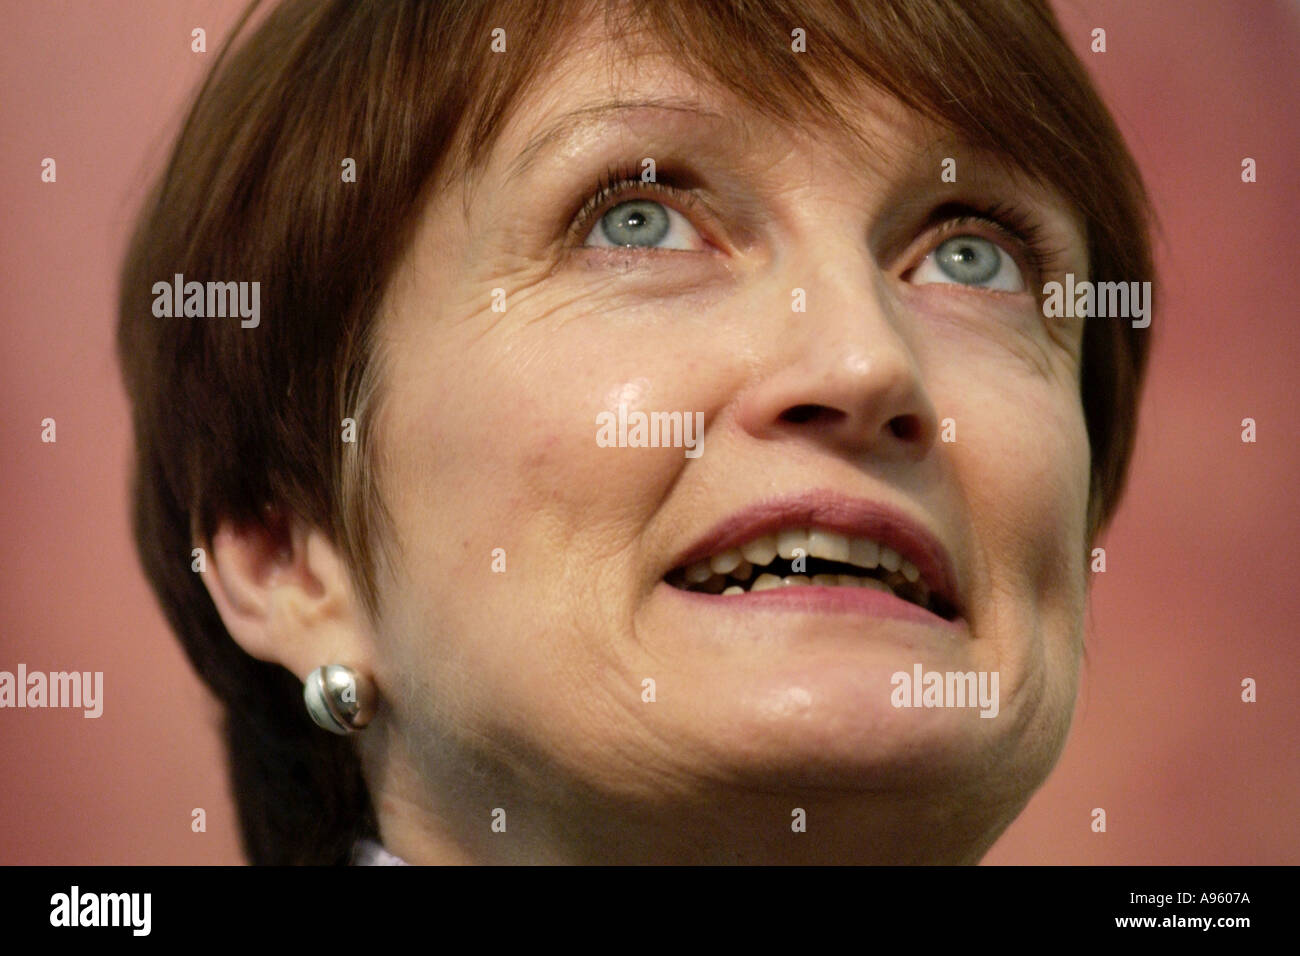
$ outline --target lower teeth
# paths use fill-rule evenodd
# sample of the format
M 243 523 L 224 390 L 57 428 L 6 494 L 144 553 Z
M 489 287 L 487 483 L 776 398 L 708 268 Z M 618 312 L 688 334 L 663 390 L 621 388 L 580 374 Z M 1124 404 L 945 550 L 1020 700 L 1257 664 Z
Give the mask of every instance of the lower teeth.
M 942 615 L 942 611 L 931 606 L 928 593 L 917 584 L 909 582 L 898 572 L 890 572 L 886 580 L 863 575 L 821 573 L 813 575 L 797 574 L 782 576 L 768 572 L 753 574 L 757 569 L 745 562 L 733 572 L 724 575 L 715 573 L 704 581 L 692 582 L 678 579 L 677 585 L 688 590 L 714 595 L 733 596 L 787 587 L 813 586 L 869 588 L 889 594 Z
M 897 596 L 895 589 L 889 584 L 878 579 L 848 575 L 831 575 L 821 574 L 810 577 L 803 575 L 792 575 L 781 577 L 766 573 L 758 576 L 748 588 L 733 583 L 724 587 L 720 592 L 723 596 L 728 596 L 794 586 L 850 587 L 871 588 Z M 715 593 L 716 582 L 705 582 L 703 589 Z

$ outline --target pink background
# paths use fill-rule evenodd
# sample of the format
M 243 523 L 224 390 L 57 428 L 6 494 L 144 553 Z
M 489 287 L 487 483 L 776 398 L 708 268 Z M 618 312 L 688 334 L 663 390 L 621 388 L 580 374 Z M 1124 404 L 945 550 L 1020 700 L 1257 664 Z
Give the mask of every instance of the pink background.
M 1157 255 L 1165 295 L 1155 319 L 1156 352 L 1127 503 L 1105 541 L 1109 570 L 1095 579 L 1083 688 L 1070 742 L 1053 776 L 987 858 L 989 863 L 1300 863 L 1300 609 L 1295 378 L 1299 362 L 1296 214 L 1300 209 L 1300 7 L 1288 2 L 1075 0 L 1057 5 L 1067 31 L 1126 133 L 1153 191 L 1164 228 Z M 128 416 L 112 349 L 116 274 L 128 229 L 193 89 L 242 5 L 232 0 L 85 0 L 75 2 L 7 2 L 0 48 L 0 326 L 4 335 L 0 358 L 0 670 L 103 670 L 105 709 L 98 721 L 67 710 L 0 710 L 0 863 L 242 863 L 216 729 L 217 706 L 194 677 L 147 588 L 129 541 L 126 503 Z M 1106 28 L 1108 53 L 1088 53 L 1089 30 Z M 40 182 L 40 161 L 48 155 L 58 163 L 58 183 Z M 207 28 L 208 54 L 190 53 L 190 30 Z M 1258 444 L 1240 442 L 1241 419 L 1258 421 Z M 1240 162 L 1257 159 L 1259 183 L 1240 182 Z M 39 422 L 57 419 L 58 443 L 41 443 Z M 1240 702 L 1240 680 L 1258 681 L 1258 703 Z M 1093 807 L 1107 810 L 1108 832 L 1090 831 Z M 207 833 L 189 829 L 194 807 L 207 811 Z

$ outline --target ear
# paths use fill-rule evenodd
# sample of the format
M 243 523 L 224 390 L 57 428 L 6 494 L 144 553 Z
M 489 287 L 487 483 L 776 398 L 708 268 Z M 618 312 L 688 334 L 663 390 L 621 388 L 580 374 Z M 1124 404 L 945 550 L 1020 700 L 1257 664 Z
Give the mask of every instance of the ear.
M 324 532 L 270 511 L 262 522 L 243 524 L 220 521 L 208 547 L 211 560 L 203 579 L 229 634 L 245 651 L 255 658 L 280 664 L 304 681 L 315 668 L 328 664 L 343 664 L 365 674 L 373 674 L 373 636 L 342 557 Z

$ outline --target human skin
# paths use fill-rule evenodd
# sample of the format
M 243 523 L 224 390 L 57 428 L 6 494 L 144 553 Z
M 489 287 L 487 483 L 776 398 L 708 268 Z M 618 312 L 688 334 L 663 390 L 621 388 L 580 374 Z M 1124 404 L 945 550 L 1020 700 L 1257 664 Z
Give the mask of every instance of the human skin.
M 857 138 L 823 125 L 783 123 L 689 77 L 668 57 L 587 31 L 517 106 L 481 168 L 430 201 L 378 317 L 382 398 L 371 426 L 380 450 L 377 479 L 395 532 L 392 567 L 380 570 L 378 619 L 365 616 L 339 552 L 320 532 L 298 525 L 285 537 L 224 524 L 215 536 L 209 587 L 233 637 L 255 656 L 280 662 L 302 678 L 322 663 L 347 663 L 375 680 L 383 703 L 360 742 L 385 847 L 410 862 L 976 862 L 1016 815 L 1059 757 L 1070 724 L 1082 645 L 1089 449 L 1079 392 L 1080 325 L 1043 319 L 1037 289 L 1055 274 L 1087 275 L 1086 248 L 1076 214 L 1050 191 L 1013 174 L 882 96 L 861 89 L 841 98 Z M 822 605 L 769 607 L 687 595 L 663 581 L 686 548 L 720 520 L 760 501 L 810 492 L 883 503 L 931 531 L 950 555 L 964 613 L 958 622 L 918 621 Z M 1003 291 L 946 281 L 927 258 L 941 239 L 923 217 L 948 199 L 1011 200 L 1032 210 L 1053 253 L 1043 273 L 1009 261 Z M 662 170 L 689 168 L 698 200 L 688 206 L 653 191 L 627 191 L 604 208 L 641 196 L 676 209 L 671 248 L 589 248 L 593 227 L 575 233 L 570 217 L 611 165 L 639 171 L 646 156 Z M 928 671 L 999 672 L 999 714 L 986 720 L 974 709 L 893 707 L 890 676 L 919 662 Z M 704 454 L 689 459 L 680 448 L 600 448 L 595 416 L 624 402 L 634 410 L 704 412 Z M 581 114 L 576 126 L 561 117 L 615 100 L 662 104 Z M 519 153 L 559 121 L 562 128 L 520 166 Z M 955 234 L 985 236 L 1019 258 L 1017 245 L 977 226 Z M 940 180 L 942 157 L 957 158 L 957 185 Z M 806 833 L 791 830 L 794 808 L 806 811 Z M 793 289 L 805 290 L 806 312 L 792 310 Z M 655 701 L 643 700 L 643 679 L 655 680 Z M 505 810 L 505 833 L 492 829 L 495 809 Z

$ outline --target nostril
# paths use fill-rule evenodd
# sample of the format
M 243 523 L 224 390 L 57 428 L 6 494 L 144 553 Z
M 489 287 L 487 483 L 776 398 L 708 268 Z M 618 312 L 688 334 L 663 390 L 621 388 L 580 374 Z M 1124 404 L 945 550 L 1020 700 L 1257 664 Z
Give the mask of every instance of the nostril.
M 801 404 L 789 408 L 780 416 L 782 421 L 795 424 L 804 424 L 818 420 L 830 420 L 843 414 L 819 404 Z
M 889 427 L 892 434 L 899 439 L 905 441 L 912 441 L 918 439 L 921 433 L 921 423 L 918 417 L 912 415 L 897 416 L 889 421 Z

